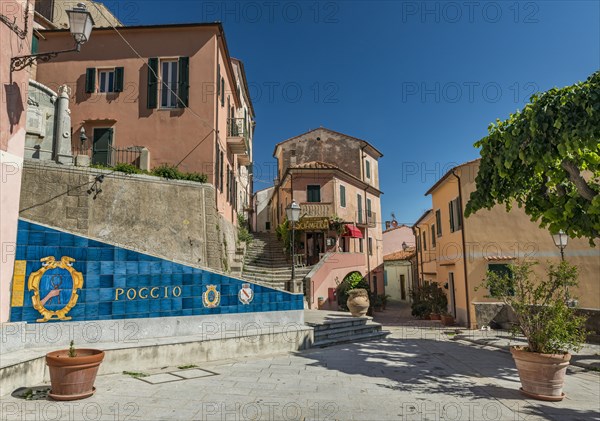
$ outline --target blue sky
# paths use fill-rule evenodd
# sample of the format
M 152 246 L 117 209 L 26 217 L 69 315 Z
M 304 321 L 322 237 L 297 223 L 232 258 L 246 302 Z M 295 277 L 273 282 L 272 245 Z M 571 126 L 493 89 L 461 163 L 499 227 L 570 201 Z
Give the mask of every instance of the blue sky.
M 479 156 L 472 143 L 485 136 L 490 123 L 524 106 L 532 93 L 582 80 L 600 68 L 600 1 L 475 1 L 471 2 L 403 1 L 165 1 L 106 0 L 105 4 L 127 25 L 215 21 L 223 22 L 231 55 L 244 61 L 257 118 L 255 137 L 255 189 L 267 188 L 273 180 L 273 148 L 275 143 L 317 127 L 322 126 L 368 140 L 384 153 L 380 166 L 383 218 L 394 212 L 400 222 L 413 223 L 431 203 L 424 192 L 452 166 Z

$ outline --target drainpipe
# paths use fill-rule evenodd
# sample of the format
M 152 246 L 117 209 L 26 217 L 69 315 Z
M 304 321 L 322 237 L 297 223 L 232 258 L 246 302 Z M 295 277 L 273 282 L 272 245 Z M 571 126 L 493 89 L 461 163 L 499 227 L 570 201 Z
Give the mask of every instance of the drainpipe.
M 415 251 L 416 263 L 415 267 L 417 274 L 416 279 L 413 279 L 413 288 L 416 287 L 420 278 L 419 269 L 419 257 L 420 247 L 417 248 L 418 243 L 415 241 Z M 412 229 L 413 231 L 413 235 L 415 235 L 415 239 L 417 238 L 417 229 L 420 229 L 416 226 L 413 226 Z M 414 272 L 413 275 L 414 277 Z
M 452 170 L 452 175 L 457 178 L 458 182 L 458 186 L 459 194 L 458 198 L 459 202 L 459 206 L 461 214 L 461 230 L 463 262 L 464 273 L 465 289 L 466 298 L 467 320 L 467 328 L 471 330 L 470 306 L 468 281 L 467 270 L 466 245 L 465 234 L 465 225 L 463 217 L 462 192 L 461 182 L 461 178 L 456 174 L 455 169 Z
M 369 233 L 369 229 L 367 211 L 367 187 L 364 190 L 364 210 L 366 223 L 365 232 L 366 248 L 365 246 L 367 264 L 367 268 L 368 284 L 371 285 L 371 279 L 370 260 L 368 235 Z M 361 179 L 366 183 L 365 179 L 364 168 L 364 159 L 365 155 L 364 150 L 367 146 L 366 144 L 360 148 L 361 160 Z M 376 297 L 377 295 L 377 285 L 375 283 L 373 290 Z

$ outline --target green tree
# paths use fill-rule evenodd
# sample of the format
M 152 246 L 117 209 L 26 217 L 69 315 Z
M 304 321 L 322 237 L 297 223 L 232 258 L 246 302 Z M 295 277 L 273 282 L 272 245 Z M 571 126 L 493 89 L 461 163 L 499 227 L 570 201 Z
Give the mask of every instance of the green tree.
M 506 121 L 497 120 L 488 127 L 489 134 L 474 145 L 481 149 L 481 162 L 476 180 L 477 190 L 472 193 L 464 214 L 468 216 L 482 209 L 489 209 L 498 204 L 504 204 L 509 211 L 514 202 L 543 227 L 552 232 L 563 230 L 571 237 L 587 237 L 591 244 L 600 234 L 600 71 L 593 74 L 584 82 L 558 89 L 554 88 L 544 93 L 532 96 L 531 101 L 523 110 L 510 115 Z

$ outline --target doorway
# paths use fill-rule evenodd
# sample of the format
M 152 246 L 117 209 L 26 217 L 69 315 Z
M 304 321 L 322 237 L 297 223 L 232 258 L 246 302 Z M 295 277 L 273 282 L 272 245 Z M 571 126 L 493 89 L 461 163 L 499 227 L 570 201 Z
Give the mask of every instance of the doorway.
M 113 141 L 113 128 L 94 128 L 93 133 L 92 163 L 107 166 L 111 166 L 111 152 Z
M 311 266 L 319 262 L 320 258 L 320 254 L 325 250 L 324 243 L 324 239 L 325 237 L 323 232 L 306 232 L 306 242 L 307 264 Z
M 406 275 L 402 274 L 400 276 L 400 284 L 401 296 L 401 300 L 406 301 L 406 289 L 405 276 Z

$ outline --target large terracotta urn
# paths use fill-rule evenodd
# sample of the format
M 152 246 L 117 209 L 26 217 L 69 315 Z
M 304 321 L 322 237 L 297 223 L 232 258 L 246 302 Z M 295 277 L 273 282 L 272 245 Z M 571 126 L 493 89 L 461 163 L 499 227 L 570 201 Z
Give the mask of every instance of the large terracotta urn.
M 567 353 L 563 354 L 545 354 L 530 352 L 522 347 L 511 347 L 511 353 L 515 361 L 521 382 L 522 387 L 521 392 L 526 395 L 535 399 L 549 401 L 560 401 L 564 398 L 563 387 L 565 374 L 571 358 L 571 354 Z
M 348 290 L 348 295 L 347 306 L 351 313 L 355 317 L 361 317 L 365 316 L 369 308 L 370 304 L 367 289 L 354 289 L 349 291 Z
M 69 350 L 63 350 L 51 352 L 46 355 L 46 364 L 48 364 L 51 383 L 51 390 L 48 396 L 55 400 L 72 400 L 83 399 L 93 395 L 95 388 L 93 387 L 99 367 L 105 355 L 104 351 L 93 349 L 77 349 L 74 357 L 69 356 Z

